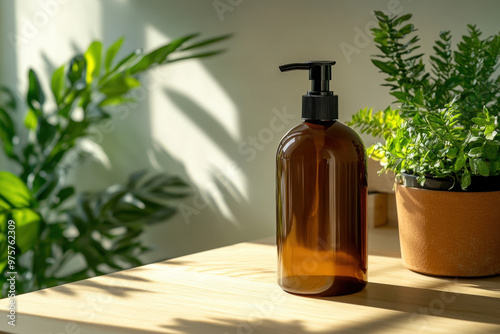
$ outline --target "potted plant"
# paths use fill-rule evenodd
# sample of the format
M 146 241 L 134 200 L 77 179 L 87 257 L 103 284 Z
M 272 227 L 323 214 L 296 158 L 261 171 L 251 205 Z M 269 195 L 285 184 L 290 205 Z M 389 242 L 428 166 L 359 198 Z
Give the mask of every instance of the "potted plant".
M 452 52 L 450 31 L 442 32 L 434 47 L 435 55 L 430 56 L 431 72 L 427 72 L 421 54 L 414 54 L 419 38 L 411 35 L 416 29 L 409 22 L 411 14 L 390 17 L 377 10 L 376 15 L 380 27 L 372 29 L 375 42 L 382 54 L 374 56 L 371 62 L 387 75 L 385 85 L 391 88 L 390 94 L 396 98 L 397 107 L 374 113 L 366 108 L 354 115 L 350 123 L 362 131 L 385 139 L 369 148 L 368 152 L 370 156 L 381 161 L 384 170 L 392 170 L 396 175 L 396 196 L 400 238 L 403 262 L 410 270 L 433 275 L 466 277 L 500 274 L 500 129 L 498 124 L 500 88 L 500 76 L 494 76 L 500 64 L 500 34 L 482 39 L 480 30 L 469 24 L 469 31 Z
M 7 277 L 8 272 L 16 272 L 16 293 L 24 293 L 143 264 L 138 256 L 148 250 L 141 237 L 147 225 L 164 221 L 177 213 L 177 200 L 189 196 L 189 185 L 178 177 L 162 172 L 153 174 L 142 171 L 131 174 L 128 180 L 94 193 L 79 192 L 67 180 L 68 171 L 89 156 L 79 145 L 84 141 L 90 140 L 92 131 L 118 111 L 111 107 L 135 101 L 130 92 L 141 85 L 138 75 L 154 67 L 188 59 L 217 55 L 224 50 L 202 50 L 230 37 L 226 35 L 200 40 L 197 33 L 173 40 L 148 53 L 138 49 L 121 58 L 117 57 L 124 39 L 119 39 L 104 52 L 102 42 L 93 41 L 85 53 L 74 56 L 70 61 L 53 72 L 49 94 L 42 86 L 35 71 L 30 69 L 28 73 L 27 112 L 23 123 L 17 114 L 24 105 L 19 106 L 16 95 L 6 87 L 0 86 L 0 146 L 16 167 L 16 173 L 0 170 L 0 275 Z M 5 279 L 0 286 L 1 296 L 6 296 L 9 288 Z M 79 258 L 85 263 L 79 267 L 74 265 L 68 269 L 67 264 Z M 45 103 L 52 97 L 52 106 Z

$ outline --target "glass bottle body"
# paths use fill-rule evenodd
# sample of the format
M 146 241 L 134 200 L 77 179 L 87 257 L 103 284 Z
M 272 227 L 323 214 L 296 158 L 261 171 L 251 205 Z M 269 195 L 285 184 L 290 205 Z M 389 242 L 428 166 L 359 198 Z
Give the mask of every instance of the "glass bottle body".
M 285 290 L 292 293 L 316 296 L 325 296 L 347 294 L 362 290 L 367 284 L 366 215 L 367 188 L 366 169 L 366 155 L 362 141 L 355 131 L 338 121 L 318 121 L 306 120 L 284 136 L 278 147 L 276 159 L 277 167 L 277 230 L 278 262 L 278 283 Z

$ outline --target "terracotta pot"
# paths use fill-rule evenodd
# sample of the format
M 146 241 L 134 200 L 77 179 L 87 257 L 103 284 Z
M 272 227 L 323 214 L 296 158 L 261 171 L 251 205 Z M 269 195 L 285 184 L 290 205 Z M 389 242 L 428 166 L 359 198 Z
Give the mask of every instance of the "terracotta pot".
M 404 265 L 411 270 L 426 274 L 442 276 L 467 277 L 484 276 L 500 274 L 500 191 L 480 192 L 458 192 L 431 190 L 406 187 L 398 184 L 396 188 L 396 196 L 402 257 Z

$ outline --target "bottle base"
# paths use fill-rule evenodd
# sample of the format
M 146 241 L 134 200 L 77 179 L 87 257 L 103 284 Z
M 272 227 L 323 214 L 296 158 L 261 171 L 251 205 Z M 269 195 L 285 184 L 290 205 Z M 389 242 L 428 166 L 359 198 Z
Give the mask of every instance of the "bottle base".
M 294 294 L 299 295 L 313 297 L 340 296 L 358 292 L 364 289 L 367 284 L 367 281 L 358 279 L 358 278 L 346 276 L 332 276 L 316 275 L 314 276 L 290 276 L 281 278 L 278 283 L 284 291 Z

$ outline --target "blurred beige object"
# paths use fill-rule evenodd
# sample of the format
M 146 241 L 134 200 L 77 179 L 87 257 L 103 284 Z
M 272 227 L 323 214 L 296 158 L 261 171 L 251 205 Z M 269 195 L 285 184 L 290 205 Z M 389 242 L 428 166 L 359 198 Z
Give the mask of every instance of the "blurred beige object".
M 388 224 L 396 226 L 397 224 L 397 216 L 394 192 L 393 188 L 394 182 L 394 174 L 390 172 L 379 174 L 378 172 L 382 167 L 379 162 L 369 158 L 367 166 L 369 196 L 368 197 L 368 212 L 367 219 L 368 227 L 376 227 Z
M 394 193 L 390 193 L 388 194 L 387 195 L 387 224 L 394 226 L 398 226 L 398 220 L 396 204 L 396 197 Z
M 388 194 L 384 193 L 370 193 L 368 195 L 367 218 L 367 224 L 368 228 L 378 227 L 387 224 L 388 220 L 387 210 L 388 204 Z
M 379 176 L 378 170 L 379 172 L 382 168 L 379 161 L 376 161 L 370 158 L 369 157 L 367 166 L 368 172 L 368 188 L 369 192 L 394 193 L 393 187 L 394 183 L 394 174 L 390 171 L 382 173 Z

